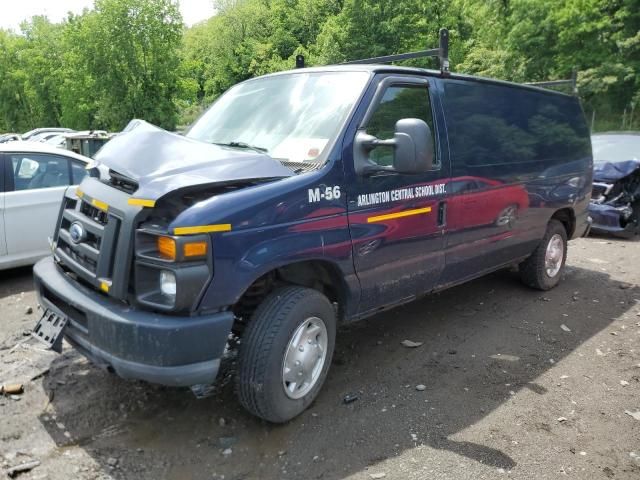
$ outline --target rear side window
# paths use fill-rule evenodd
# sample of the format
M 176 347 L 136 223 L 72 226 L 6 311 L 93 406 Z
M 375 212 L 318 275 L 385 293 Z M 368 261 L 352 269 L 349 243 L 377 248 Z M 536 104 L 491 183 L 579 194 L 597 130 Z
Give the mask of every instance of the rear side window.
M 70 184 L 70 173 L 68 160 L 60 156 L 41 154 L 29 154 L 13 154 L 10 156 L 13 175 L 14 190 L 16 191 L 65 186 Z
M 450 146 L 455 166 L 479 167 L 488 166 L 513 166 L 524 171 L 537 169 L 542 162 L 545 168 L 558 164 L 590 157 L 589 133 L 577 99 L 561 95 L 540 93 L 517 88 L 474 82 L 453 81 L 445 84 L 445 107 Z M 529 167 L 515 165 L 530 163 Z

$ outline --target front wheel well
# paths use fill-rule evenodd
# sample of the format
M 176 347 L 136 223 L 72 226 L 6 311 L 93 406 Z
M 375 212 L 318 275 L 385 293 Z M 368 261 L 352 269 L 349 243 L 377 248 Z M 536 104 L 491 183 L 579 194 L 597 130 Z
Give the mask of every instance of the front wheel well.
M 336 306 L 336 314 L 339 322 L 343 317 L 347 298 L 347 286 L 339 268 L 333 264 L 326 261 L 316 260 L 299 262 L 282 266 L 266 273 L 253 282 L 245 291 L 233 308 L 236 319 L 233 328 L 234 334 L 241 335 L 243 331 L 257 307 L 276 288 L 289 285 L 296 285 L 314 289 L 320 292 L 328 298 L 330 302 Z
M 576 225 L 576 220 L 574 211 L 570 208 L 565 208 L 558 210 L 552 215 L 551 219 L 554 219 L 560 221 L 564 227 L 567 234 L 567 238 L 570 239 L 573 237 L 575 231 Z

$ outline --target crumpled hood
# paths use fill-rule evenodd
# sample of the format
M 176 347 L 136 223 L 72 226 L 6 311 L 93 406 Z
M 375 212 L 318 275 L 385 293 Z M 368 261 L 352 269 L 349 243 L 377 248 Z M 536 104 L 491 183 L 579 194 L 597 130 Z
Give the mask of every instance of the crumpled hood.
M 114 171 L 137 182 L 140 188 L 133 195 L 137 198 L 155 200 L 172 191 L 197 185 L 218 184 L 294 176 L 293 172 L 266 154 L 212 145 L 171 133 L 143 121 L 135 120 L 135 126 L 116 136 L 101 148 L 95 157 L 96 161 Z
M 614 162 L 599 162 L 594 165 L 594 180 L 601 182 L 614 182 L 623 178 L 631 174 L 640 168 L 640 161 L 634 160 L 626 160 L 628 161 Z

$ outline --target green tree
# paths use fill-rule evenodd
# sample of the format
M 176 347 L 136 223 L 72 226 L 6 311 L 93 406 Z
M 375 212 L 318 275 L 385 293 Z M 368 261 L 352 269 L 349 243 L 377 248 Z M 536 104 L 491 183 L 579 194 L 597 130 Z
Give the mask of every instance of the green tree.
M 97 95 L 95 116 L 96 124 L 116 129 L 121 128 L 132 118 L 139 117 L 169 129 L 175 128 L 177 118 L 174 98 L 178 90 L 179 56 L 178 51 L 182 36 L 182 21 L 177 2 L 170 0 L 96 0 L 94 10 L 83 17 L 76 36 L 86 42 L 75 45 L 83 50 L 75 54 L 75 60 L 81 63 L 79 68 L 88 75 L 87 83 L 92 86 Z

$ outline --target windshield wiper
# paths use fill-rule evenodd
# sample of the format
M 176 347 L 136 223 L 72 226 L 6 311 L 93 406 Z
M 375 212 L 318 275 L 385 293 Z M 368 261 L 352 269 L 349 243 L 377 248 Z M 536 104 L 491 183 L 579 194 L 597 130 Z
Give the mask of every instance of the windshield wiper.
M 268 153 L 268 149 L 261 147 L 248 144 L 244 142 L 232 141 L 233 142 L 224 143 L 212 142 L 214 145 L 225 146 L 236 148 L 249 149 L 262 153 Z

